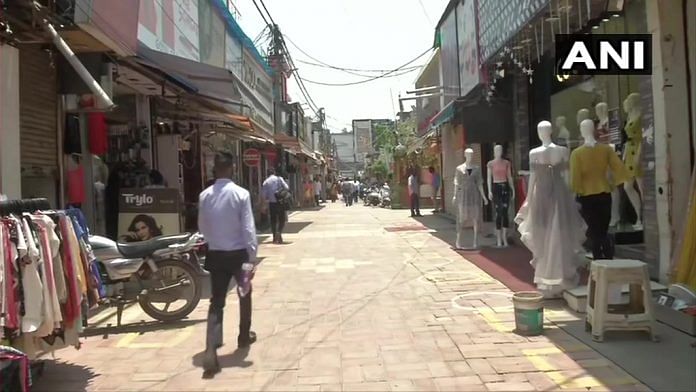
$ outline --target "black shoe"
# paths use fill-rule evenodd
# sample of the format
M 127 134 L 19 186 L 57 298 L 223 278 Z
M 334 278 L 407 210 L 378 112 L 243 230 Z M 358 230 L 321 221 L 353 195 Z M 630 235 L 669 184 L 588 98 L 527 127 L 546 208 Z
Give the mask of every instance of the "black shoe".
M 283 244 L 284 242 L 281 234 L 278 234 L 278 238 L 277 243 L 279 244 Z
M 245 340 L 242 336 L 238 337 L 238 347 L 241 348 L 247 348 L 252 344 L 257 341 L 257 336 L 255 332 L 251 331 L 250 331 L 248 336 Z
M 206 350 L 203 361 L 204 376 L 212 376 L 220 372 L 221 370 L 218 360 L 217 354 L 215 350 Z
M 415 215 L 417 216 L 415 217 L 423 217 L 423 215 L 419 213 Z

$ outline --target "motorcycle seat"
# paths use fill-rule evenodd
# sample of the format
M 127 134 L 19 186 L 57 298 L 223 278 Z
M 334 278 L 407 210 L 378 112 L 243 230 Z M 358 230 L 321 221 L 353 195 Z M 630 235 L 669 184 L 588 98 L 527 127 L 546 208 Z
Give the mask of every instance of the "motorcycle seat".
M 189 233 L 184 233 L 184 234 L 161 236 L 145 241 L 126 243 L 117 243 L 118 250 L 124 258 L 143 258 L 152 255 L 155 251 L 166 248 L 171 245 L 185 242 L 193 235 Z

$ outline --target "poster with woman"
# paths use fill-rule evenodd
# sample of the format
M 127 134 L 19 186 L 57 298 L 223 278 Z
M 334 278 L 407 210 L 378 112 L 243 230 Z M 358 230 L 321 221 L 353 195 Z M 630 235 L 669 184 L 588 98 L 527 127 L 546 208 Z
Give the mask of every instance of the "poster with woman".
M 120 196 L 118 231 L 118 242 L 131 242 L 146 241 L 162 235 L 172 235 L 181 233 L 180 196 L 178 190 L 169 188 L 141 189 L 122 189 Z

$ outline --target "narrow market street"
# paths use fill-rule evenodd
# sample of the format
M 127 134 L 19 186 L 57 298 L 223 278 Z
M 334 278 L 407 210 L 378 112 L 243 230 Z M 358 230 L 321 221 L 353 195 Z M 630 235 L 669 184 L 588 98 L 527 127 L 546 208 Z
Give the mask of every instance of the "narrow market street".
M 222 370 L 214 379 L 202 379 L 202 358 L 208 302 L 204 300 L 186 321 L 167 325 L 152 322 L 137 306 L 127 309 L 122 326 L 118 327 L 111 309 L 91 318 L 81 350 L 63 349 L 47 360 L 45 372 L 35 383 L 34 391 L 120 390 L 223 391 L 234 390 L 319 391 L 448 391 L 510 391 L 567 389 L 582 390 L 646 390 L 644 386 L 616 365 L 553 324 L 577 317 L 565 311 L 561 303 L 547 303 L 545 334 L 535 337 L 523 337 L 513 333 L 514 321 L 510 291 L 458 254 L 442 239 L 453 237 L 454 226 L 444 218 L 426 215 L 427 226 L 407 216 L 409 212 L 357 206 L 345 207 L 339 202 L 315 210 L 293 212 L 286 230 L 287 245 L 273 245 L 268 235 L 261 236 L 260 255 L 263 259 L 254 283 L 252 328 L 260 338 L 248 351 L 236 351 L 238 312 L 236 293 L 231 291 L 227 301 L 225 327 L 226 345 L 220 350 Z

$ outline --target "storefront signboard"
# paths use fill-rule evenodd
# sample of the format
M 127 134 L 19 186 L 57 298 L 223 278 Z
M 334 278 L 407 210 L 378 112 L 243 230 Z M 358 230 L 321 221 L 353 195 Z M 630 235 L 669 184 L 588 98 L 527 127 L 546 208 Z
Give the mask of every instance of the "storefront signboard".
M 245 150 L 244 149 L 243 157 L 243 161 L 245 165 L 251 167 L 255 167 L 259 165 L 261 156 L 259 150 L 253 148 L 249 148 Z
M 199 17 L 198 12 L 199 0 L 153 0 L 149 1 L 140 1 L 140 7 L 138 19 L 138 40 L 150 49 L 196 61 L 200 61 L 199 44 Z
M 200 61 L 210 65 L 222 68 L 225 66 L 225 55 L 226 51 L 225 42 L 226 29 L 222 18 L 218 13 L 217 9 L 213 8 L 208 0 L 202 0 L 199 4 Z
M 371 124 L 370 120 L 365 120 L 363 121 L 354 121 L 353 124 L 355 135 L 355 139 L 356 153 L 359 154 L 372 153 L 372 147 Z
M 464 0 L 457 8 L 459 51 L 460 85 L 460 96 L 466 96 L 479 82 L 479 68 L 478 45 L 476 19 L 476 0 Z
M 443 107 L 451 102 L 455 99 L 460 96 L 460 89 L 459 54 L 457 32 L 457 27 L 456 8 L 450 12 L 440 27 L 439 34 L 441 38 L 441 64 L 443 83 L 444 102 L 441 102 Z
M 125 242 L 134 242 L 147 240 L 160 235 L 172 235 L 181 233 L 180 204 L 181 197 L 178 190 L 173 188 L 155 188 L 151 189 L 135 188 L 121 189 L 119 200 L 118 239 Z
M 514 1 L 506 0 L 478 0 L 478 5 L 480 57 L 481 62 L 485 62 L 500 49 L 528 22 L 549 3 L 549 0 L 518 0 Z

